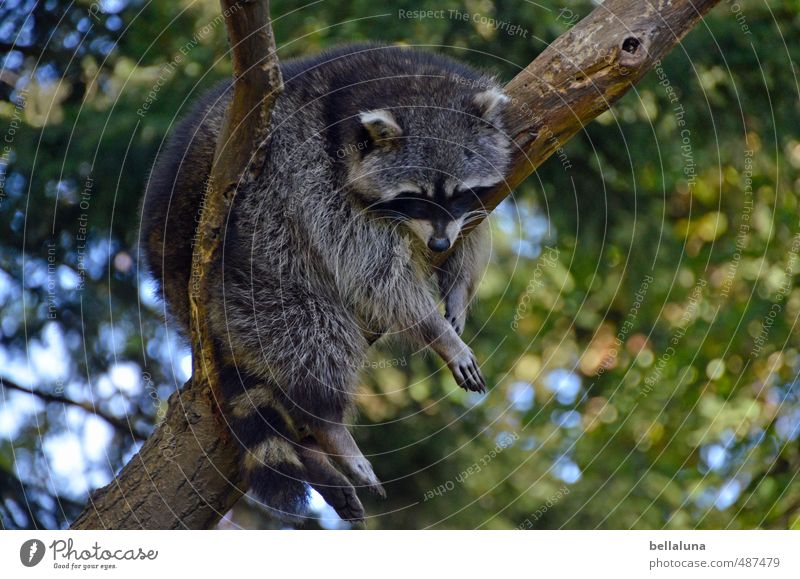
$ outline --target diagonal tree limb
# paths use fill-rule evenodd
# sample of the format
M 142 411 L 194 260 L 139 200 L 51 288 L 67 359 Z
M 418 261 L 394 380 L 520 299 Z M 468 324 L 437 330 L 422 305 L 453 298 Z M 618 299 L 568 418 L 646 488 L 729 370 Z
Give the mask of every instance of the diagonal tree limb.
M 653 67 L 719 0 L 607 0 L 546 50 L 506 86 L 513 105 L 510 127 L 518 148 L 507 185 L 491 195 L 486 205 L 491 210 L 569 138 L 615 102 Z M 227 438 L 224 426 L 215 421 L 214 393 L 215 367 L 209 336 L 200 333 L 193 341 L 196 368 L 193 379 L 170 398 L 167 417 L 112 484 L 95 493 L 83 514 L 74 523 L 72 528 L 206 528 L 214 525 L 242 494 L 238 487 L 237 449 Z M 228 120 L 229 125 L 249 117 L 245 112 L 255 110 L 257 122 L 245 129 L 251 137 L 236 138 L 241 149 L 260 142 L 254 135 L 263 134 L 269 119 L 269 106 L 242 108 L 235 106 L 237 99 L 259 99 L 280 85 L 274 68 L 247 77 L 248 64 L 262 59 L 237 59 L 237 39 L 248 39 L 263 49 L 272 43 L 267 2 L 247 2 L 226 21 L 234 50 L 234 70 L 237 75 L 237 90 Z M 230 202 L 246 162 L 240 164 L 220 137 L 212 190 L 221 197 L 217 212 Z M 204 214 L 208 243 L 194 263 L 206 267 L 213 258 L 221 223 Z M 199 291 L 193 303 L 193 319 L 204 321 L 202 301 L 205 292 Z M 260 30 L 263 23 L 264 35 L 248 36 L 246 31 Z M 234 4 L 223 0 L 223 9 Z
M 508 124 L 515 146 L 511 169 L 505 184 L 488 195 L 480 209 L 485 209 L 487 215 L 548 158 L 587 124 L 607 110 L 677 45 L 680 41 L 719 0 L 607 0 L 549 46 L 504 88 L 512 103 Z M 481 223 L 479 218 L 465 227 L 465 234 Z M 437 256 L 437 266 L 446 259 L 446 253 Z

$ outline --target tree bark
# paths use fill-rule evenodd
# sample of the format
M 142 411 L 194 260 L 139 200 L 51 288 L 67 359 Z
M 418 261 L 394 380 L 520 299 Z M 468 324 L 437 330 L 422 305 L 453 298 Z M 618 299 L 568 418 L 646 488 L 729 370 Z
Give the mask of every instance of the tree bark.
M 199 529 L 213 527 L 246 490 L 241 488 L 238 464 L 239 448 L 231 439 L 220 415 L 219 375 L 214 342 L 207 325 L 210 271 L 216 258 L 226 217 L 238 186 L 256 178 L 264 164 L 265 147 L 272 107 L 283 87 L 270 18 L 268 0 L 220 0 L 231 47 L 234 84 L 234 93 L 218 136 L 214 159 L 203 202 L 193 249 L 193 259 L 188 289 L 192 326 L 193 378 L 170 398 L 167 417 L 112 483 L 92 494 L 86 508 L 71 526 L 77 529 L 103 528 L 124 529 Z
M 485 205 L 490 210 L 581 128 L 612 105 L 652 68 L 719 0 L 607 0 L 584 19 L 556 40 L 505 87 L 513 103 L 509 126 L 517 147 L 507 183 L 491 195 Z M 96 492 L 72 528 L 207 528 L 213 526 L 241 495 L 237 462 L 238 451 L 217 419 L 214 387 L 216 375 L 210 336 L 204 335 L 202 330 L 194 336 L 194 378 L 170 398 L 167 417 L 111 484 Z M 228 136 L 241 127 L 234 140 L 220 137 L 211 184 L 215 208 L 204 210 L 201 240 L 209 241 L 195 257 L 202 273 L 215 253 L 223 217 L 245 167 L 261 167 L 250 159 L 266 133 L 270 108 L 281 85 L 274 56 L 267 2 L 247 2 L 226 19 L 234 55 L 235 95 L 226 126 Z M 193 319 L 204 321 L 203 283 L 193 297 Z M 249 67 L 251 63 L 269 60 L 274 66 Z M 236 3 L 222 0 L 223 9 Z M 238 41 L 247 49 L 237 51 Z M 246 171 L 242 179 L 253 177 Z
M 257 178 L 264 164 L 265 146 L 272 107 L 283 86 L 269 15 L 269 0 L 221 0 L 232 53 L 234 85 L 234 93 L 217 139 L 215 155 L 203 203 L 193 253 L 193 260 L 189 285 L 190 308 L 192 324 L 193 379 L 197 386 L 207 390 L 214 400 L 219 400 L 218 373 L 213 339 L 205 322 L 208 318 L 209 272 L 216 258 L 225 221 L 237 187 Z
M 200 529 L 213 527 L 242 494 L 238 486 L 238 453 L 229 438 L 221 435 L 221 426 L 216 420 L 207 385 L 194 387 L 191 380 L 170 397 L 165 417 L 139 451 L 125 466 L 115 480 L 91 495 L 85 509 L 71 525 L 73 529 Z

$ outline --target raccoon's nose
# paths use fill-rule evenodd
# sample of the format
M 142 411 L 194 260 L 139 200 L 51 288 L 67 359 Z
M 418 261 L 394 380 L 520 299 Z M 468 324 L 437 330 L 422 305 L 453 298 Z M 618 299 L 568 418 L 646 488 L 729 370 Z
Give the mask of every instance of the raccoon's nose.
M 432 237 L 428 242 L 429 249 L 435 252 L 442 252 L 446 250 L 450 247 L 450 243 L 449 239 L 445 238 L 440 238 Z

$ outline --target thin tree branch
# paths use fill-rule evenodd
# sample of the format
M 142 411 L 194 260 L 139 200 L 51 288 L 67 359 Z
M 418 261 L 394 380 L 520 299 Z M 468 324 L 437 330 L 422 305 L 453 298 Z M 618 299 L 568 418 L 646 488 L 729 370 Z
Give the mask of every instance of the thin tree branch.
M 51 53 L 34 45 L 29 46 L 9 43 L 4 42 L 0 42 L 0 52 L 4 52 L 17 51 L 28 56 L 38 56 L 45 54 Z
M 133 426 L 129 420 L 124 420 L 106 413 L 92 403 L 79 401 L 74 400 L 65 396 L 41 391 L 24 387 L 4 377 L 0 377 L 0 385 L 7 389 L 22 392 L 33 395 L 49 403 L 74 406 L 99 417 L 106 421 L 116 429 L 123 433 L 132 437 L 137 440 L 145 440 L 149 434 Z

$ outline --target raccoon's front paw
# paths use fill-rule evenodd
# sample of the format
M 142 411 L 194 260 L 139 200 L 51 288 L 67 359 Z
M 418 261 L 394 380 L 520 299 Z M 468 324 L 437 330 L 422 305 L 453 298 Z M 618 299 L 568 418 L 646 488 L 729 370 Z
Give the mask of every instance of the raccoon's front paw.
M 452 373 L 458 385 L 466 390 L 475 392 L 484 393 L 486 389 L 485 381 L 480 370 L 478 363 L 473 353 L 468 347 L 464 346 L 462 352 L 447 365 Z

